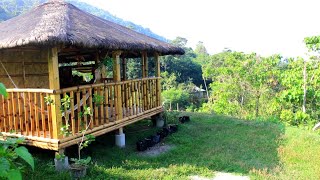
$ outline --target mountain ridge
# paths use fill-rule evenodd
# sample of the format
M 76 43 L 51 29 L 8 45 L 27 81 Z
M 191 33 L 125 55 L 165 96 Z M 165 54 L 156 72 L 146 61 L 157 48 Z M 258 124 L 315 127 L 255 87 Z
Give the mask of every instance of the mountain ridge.
M 65 1 L 70 3 L 82 10 L 99 17 L 126 27 L 138 32 L 159 40 L 166 42 L 170 41 L 164 37 L 154 33 L 150 29 L 134 23 L 130 21 L 127 21 L 123 19 L 111 14 L 109 11 L 96 7 L 84 2 L 76 0 L 65 0 Z M 36 6 L 43 3 L 47 2 L 49 0 L 1 0 L 0 5 L 0 22 L 3 21 L 7 20 L 27 11 Z

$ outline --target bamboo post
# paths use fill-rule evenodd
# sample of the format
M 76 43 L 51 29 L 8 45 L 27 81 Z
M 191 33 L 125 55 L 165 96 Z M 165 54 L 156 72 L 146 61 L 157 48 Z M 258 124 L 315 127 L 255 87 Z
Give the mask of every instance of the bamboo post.
M 96 126 L 100 125 L 99 121 L 100 121 L 99 117 L 98 114 L 99 116 L 98 111 L 98 106 L 97 102 L 95 102 L 94 109 L 94 121 L 90 124 L 94 124 L 94 126 Z M 98 94 L 98 88 L 94 88 L 95 95 L 96 94 Z
M 79 90 L 78 92 L 77 90 L 76 95 L 77 104 L 79 104 L 77 110 L 77 129 L 76 133 L 80 132 L 81 130 L 81 126 L 80 128 L 81 122 L 81 111 L 80 102 L 81 101 L 80 98 L 81 95 Z
M 124 86 L 124 106 L 126 110 L 127 113 L 128 111 L 128 98 L 129 100 L 128 91 L 127 93 L 129 84 L 127 83 L 125 83 Z M 126 58 L 122 58 L 122 65 L 123 81 L 126 81 L 127 79 L 127 77 L 126 72 L 127 74 L 126 65 Z
M 40 93 L 40 98 L 41 114 L 41 122 L 42 126 L 43 136 L 45 139 L 47 136 L 46 128 L 45 119 L 45 106 L 44 97 L 44 93 Z
M 156 104 L 157 106 L 161 106 L 161 81 L 160 77 L 161 77 L 160 67 L 160 63 L 159 54 L 157 53 L 155 53 L 154 57 L 156 62 L 155 63 L 156 67 L 155 72 L 155 77 L 157 77 L 159 78 L 155 81 L 157 82 L 156 85 Z
M 104 91 L 105 97 L 104 95 L 105 100 L 104 104 L 105 116 L 105 122 L 108 123 L 109 123 L 109 87 L 104 86 Z
M 34 93 L 34 114 L 35 118 L 34 116 L 36 128 L 36 136 L 39 137 L 40 137 L 39 124 L 39 114 L 38 109 L 39 111 L 38 106 L 39 108 L 38 102 L 38 98 L 37 93 Z
M 74 96 L 74 91 L 71 91 L 70 94 L 70 101 L 71 117 L 71 121 L 70 119 L 71 123 L 72 135 L 75 135 L 76 131 L 75 133 L 75 114 L 74 105 L 74 101 L 75 97 Z
M 109 98 L 110 97 L 109 103 L 110 101 L 110 119 L 113 121 L 115 121 L 114 110 L 115 92 L 115 86 L 112 86 L 109 88 L 110 94 Z
M 60 89 L 59 73 L 58 58 L 58 50 L 55 46 L 54 48 L 48 50 L 48 60 L 49 80 L 49 85 L 50 89 Z M 60 131 L 62 126 L 62 118 L 60 110 L 61 103 L 60 94 L 54 94 L 56 95 L 51 95 L 51 100 L 52 98 L 54 102 L 51 106 L 52 116 L 53 138 L 56 139 L 60 139 L 61 135 Z
M 23 94 L 24 100 L 23 98 L 24 109 L 25 115 L 24 113 L 24 118 L 25 122 L 24 123 L 25 125 L 26 135 L 29 135 L 29 112 L 28 107 L 27 103 L 28 105 L 27 96 L 28 94 L 24 92 Z
M 48 127 L 49 133 L 49 137 L 51 138 L 53 137 L 52 126 L 52 119 L 51 119 L 52 117 L 51 104 L 47 104 L 47 109 L 48 115 L 47 113 L 48 121 L 46 122 Z M 50 94 L 46 93 L 46 97 L 50 96 L 48 95 Z
M 30 124 L 31 126 L 30 131 L 31 131 L 30 133 L 33 137 L 34 133 L 34 129 L 35 131 L 34 124 L 34 111 L 33 107 L 35 107 L 31 104 L 33 104 L 32 97 L 32 93 L 30 92 L 28 92 L 29 104 L 28 103 L 30 114 L 30 119 L 31 123 Z
M 4 96 L 0 96 L 2 100 L 2 108 L 3 120 L 1 122 L 0 127 L 1 125 L 0 130 L 2 132 L 6 132 L 6 114 L 7 112 L 5 106 L 6 108 L 6 100 Z
M 121 51 L 115 51 L 112 53 L 113 61 L 113 74 L 114 82 L 118 83 L 119 82 L 121 81 L 120 64 L 120 59 Z M 122 107 L 122 103 L 121 84 L 116 84 L 115 87 L 115 92 L 116 100 L 115 104 L 116 110 L 116 120 L 121 120 L 123 116 Z
M 93 109 L 93 101 L 92 96 L 93 98 L 92 89 L 93 88 L 89 88 L 89 106 L 92 111 Z M 90 123 L 90 128 L 93 128 L 94 127 L 94 123 L 92 123 L 94 122 Z M 99 112 L 94 112 L 97 113 Z
M 87 103 L 86 94 L 87 93 L 86 89 L 83 89 L 82 91 L 82 95 L 83 105 L 81 106 L 86 107 L 87 107 Z M 88 117 L 85 115 L 83 115 L 84 122 L 84 126 L 85 128 L 88 124 Z M 80 108 L 79 106 L 78 108 Z
M 9 132 L 12 131 L 12 126 L 13 118 L 12 113 L 13 115 L 12 111 L 13 107 L 12 109 L 12 100 L 11 93 L 8 93 L 8 100 L 7 98 L 8 105 L 7 103 L 8 107 L 7 109 L 8 111 L 8 124 L 7 124 L 9 128 L 8 129 Z
M 142 78 L 144 78 L 148 77 L 148 63 L 147 54 L 146 52 L 142 52 Z M 147 110 L 148 105 L 147 90 L 147 81 L 145 80 L 143 80 L 143 93 L 142 91 L 143 95 L 143 110 Z
M 103 100 L 104 96 L 104 88 L 98 87 L 99 91 L 99 96 L 101 97 L 100 101 L 101 100 L 99 107 L 100 111 L 100 123 L 103 124 L 105 123 L 104 108 L 104 98 Z
M 14 124 L 13 127 L 14 125 L 14 133 L 17 133 L 18 129 L 18 124 L 17 109 L 17 104 L 18 106 L 17 101 L 15 94 L 17 93 L 12 92 L 12 108 Z

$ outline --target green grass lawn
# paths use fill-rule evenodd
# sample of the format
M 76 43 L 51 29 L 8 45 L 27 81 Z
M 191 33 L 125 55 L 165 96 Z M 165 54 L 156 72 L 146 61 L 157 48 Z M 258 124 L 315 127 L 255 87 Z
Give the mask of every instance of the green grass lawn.
M 170 151 L 155 157 L 150 157 L 142 156 L 135 151 L 135 142 L 139 139 L 157 131 L 157 129 L 151 127 L 149 121 L 137 123 L 126 128 L 127 147 L 123 149 L 119 149 L 114 146 L 113 134 L 109 134 L 98 138 L 85 152 L 93 158 L 92 164 L 85 179 L 190 179 L 190 176 L 197 176 L 213 178 L 216 172 L 227 172 L 239 175 L 249 176 L 252 179 L 320 179 L 320 136 L 315 133 L 293 127 L 288 127 L 280 124 L 265 122 L 245 121 L 227 117 L 192 113 L 191 115 L 191 122 L 185 124 L 179 125 L 179 131 L 167 137 L 163 143 L 173 147 Z M 34 155 L 36 159 L 36 168 L 35 172 L 28 171 L 26 179 L 71 179 L 68 173 L 58 173 L 54 171 L 53 162 L 54 153 L 51 151 L 46 151 L 32 148 L 31 151 Z M 71 147 L 67 152 L 69 157 L 75 156 Z

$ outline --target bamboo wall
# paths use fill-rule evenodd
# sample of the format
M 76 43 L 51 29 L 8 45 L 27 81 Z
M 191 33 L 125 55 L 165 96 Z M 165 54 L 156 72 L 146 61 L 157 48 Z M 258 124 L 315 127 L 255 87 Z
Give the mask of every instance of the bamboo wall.
M 49 88 L 48 77 L 48 58 L 47 51 L 42 51 L 39 49 L 25 49 L 8 49 L 0 51 L 0 59 L 3 63 L 6 69 L 14 82 L 18 88 Z M 0 63 L 0 82 L 4 83 L 7 88 L 15 88 L 14 86 L 8 77 L 4 69 Z

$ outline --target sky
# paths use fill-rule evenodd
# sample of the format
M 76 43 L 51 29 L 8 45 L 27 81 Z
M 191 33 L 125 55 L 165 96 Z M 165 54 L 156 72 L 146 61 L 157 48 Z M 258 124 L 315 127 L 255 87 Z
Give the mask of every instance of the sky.
M 225 48 L 248 53 L 255 52 L 261 55 L 266 56 L 278 53 L 286 57 L 291 57 L 304 56 L 307 51 L 303 42 L 304 37 L 320 35 L 320 1 L 314 0 L 213 0 L 80 0 L 105 10 L 118 17 L 135 23 L 151 29 L 155 33 L 171 40 L 179 36 L 188 39 L 188 45 L 194 49 L 198 42 L 202 41 L 210 54 L 221 52 Z

